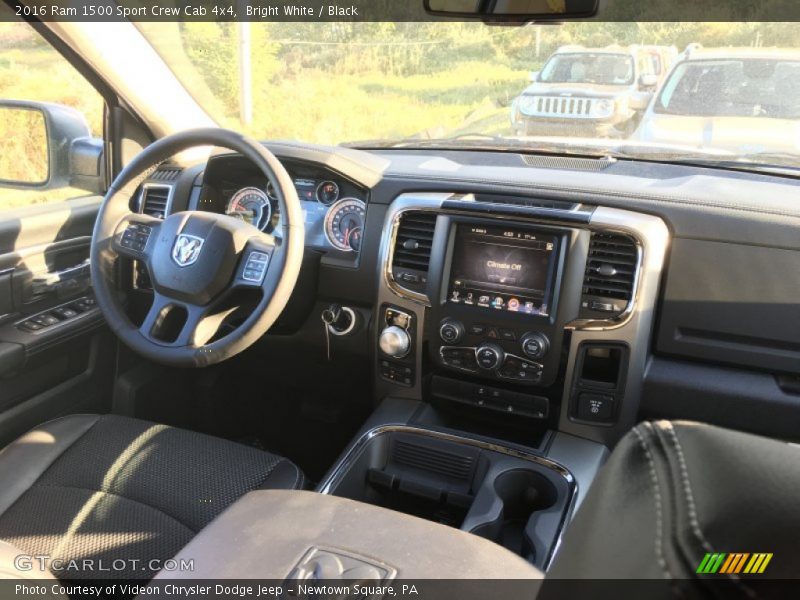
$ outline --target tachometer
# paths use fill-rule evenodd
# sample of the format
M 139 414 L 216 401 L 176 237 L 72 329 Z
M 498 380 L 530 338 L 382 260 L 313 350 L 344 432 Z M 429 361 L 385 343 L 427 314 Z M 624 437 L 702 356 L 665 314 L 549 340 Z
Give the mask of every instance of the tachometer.
M 343 198 L 331 206 L 327 213 L 325 221 L 325 234 L 329 241 L 335 248 L 345 251 L 358 251 L 360 248 L 366 211 L 366 207 L 363 201 L 353 198 Z
M 260 229 L 264 230 L 271 221 L 272 213 L 271 205 L 267 194 L 265 191 L 255 187 L 247 187 L 237 191 L 231 198 L 226 209 L 226 214 L 240 218 L 252 224 Z
M 339 197 L 340 190 L 338 185 L 335 181 L 326 180 L 319 184 L 316 189 L 316 197 L 319 202 L 328 205 L 333 204 Z

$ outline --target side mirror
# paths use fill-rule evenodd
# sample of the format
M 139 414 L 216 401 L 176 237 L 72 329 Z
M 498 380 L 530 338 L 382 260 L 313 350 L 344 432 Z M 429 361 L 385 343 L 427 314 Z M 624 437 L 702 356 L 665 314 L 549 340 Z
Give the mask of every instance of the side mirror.
M 105 192 L 105 176 L 102 141 L 92 137 L 87 123 L 83 115 L 73 108 L 61 105 L 28 101 L 0 100 L 0 186 L 8 188 L 47 190 L 70 186 L 94 193 Z
M 537 82 L 540 71 L 532 71 L 530 72 L 529 73 L 528 78 L 530 82 Z
M 639 81 L 639 87 L 642 89 L 652 89 L 656 87 L 658 83 L 658 76 L 653 74 L 645 74 L 640 76 Z
M 646 110 L 648 106 L 652 96 L 652 94 L 648 92 L 636 92 L 630 95 L 629 102 L 629 107 L 633 110 L 638 111 L 642 111 Z

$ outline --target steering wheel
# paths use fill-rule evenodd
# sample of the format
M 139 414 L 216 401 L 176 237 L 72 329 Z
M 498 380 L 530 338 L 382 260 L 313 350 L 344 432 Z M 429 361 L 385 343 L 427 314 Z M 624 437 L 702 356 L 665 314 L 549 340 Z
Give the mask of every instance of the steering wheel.
M 265 334 L 284 309 L 297 280 L 304 252 L 304 219 L 298 196 L 289 175 L 273 154 L 256 141 L 229 130 L 208 128 L 186 131 L 163 138 L 144 149 L 117 177 L 108 190 L 98 214 L 92 238 L 90 265 L 96 301 L 113 332 L 134 351 L 154 361 L 172 366 L 197 367 L 218 363 L 244 350 Z M 258 228 L 235 217 L 202 211 L 185 211 L 169 215 L 163 220 L 130 211 L 131 199 L 142 183 L 164 159 L 196 146 L 216 146 L 238 152 L 257 166 L 273 186 L 281 215 L 279 237 L 263 233 Z M 124 311 L 124 297 L 114 284 L 118 256 L 141 261 L 148 269 L 153 289 L 153 302 L 141 325 L 134 324 Z M 219 327 L 235 309 L 224 306 L 225 302 L 248 292 L 257 299 L 253 310 L 224 337 L 216 338 Z

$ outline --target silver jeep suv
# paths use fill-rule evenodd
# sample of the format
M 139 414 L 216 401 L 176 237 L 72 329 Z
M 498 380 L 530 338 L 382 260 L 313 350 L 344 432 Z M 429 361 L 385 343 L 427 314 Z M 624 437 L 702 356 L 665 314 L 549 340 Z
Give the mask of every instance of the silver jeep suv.
M 542 135 L 596 137 L 610 137 L 627 136 L 635 129 L 638 119 L 678 53 L 675 48 L 658 46 L 610 46 L 603 48 L 587 48 L 579 46 L 565 46 L 557 50 L 546 62 L 541 71 L 531 73 L 532 84 L 512 103 L 511 124 L 515 135 Z

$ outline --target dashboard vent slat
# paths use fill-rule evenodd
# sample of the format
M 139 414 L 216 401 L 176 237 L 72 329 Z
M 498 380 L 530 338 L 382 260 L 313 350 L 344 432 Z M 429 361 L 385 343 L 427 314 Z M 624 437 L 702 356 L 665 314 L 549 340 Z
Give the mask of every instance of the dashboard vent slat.
M 638 252 L 634 240 L 624 234 L 594 232 L 591 237 L 583 287 L 583 295 L 622 300 L 628 302 L 632 301 L 634 282 L 638 259 Z
M 174 168 L 162 168 L 164 167 L 158 169 L 150 176 L 150 180 L 157 181 L 174 181 L 178 177 L 180 173 L 180 169 Z
M 142 189 L 140 212 L 160 219 L 164 219 L 169 208 L 169 202 L 172 191 L 172 186 L 160 185 L 147 185 Z
M 615 164 L 617 159 L 611 158 L 562 157 L 558 156 L 530 155 L 521 155 L 522 160 L 527 166 L 536 168 L 584 171 L 601 171 Z
M 436 213 L 414 212 L 409 212 L 402 215 L 398 228 L 393 253 L 393 267 L 409 268 L 427 272 L 429 264 L 436 219 Z

